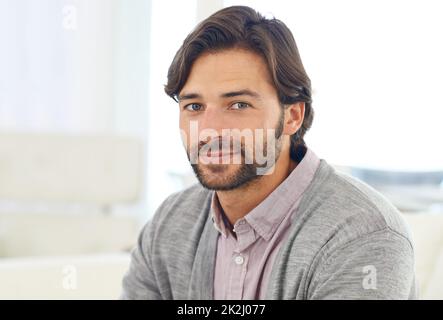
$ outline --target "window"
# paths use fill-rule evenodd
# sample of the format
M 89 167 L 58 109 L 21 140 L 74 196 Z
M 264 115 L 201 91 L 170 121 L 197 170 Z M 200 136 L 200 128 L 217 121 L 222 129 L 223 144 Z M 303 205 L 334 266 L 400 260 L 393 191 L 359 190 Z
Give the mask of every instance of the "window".
M 302 1 L 264 1 L 259 0 L 241 1 L 225 0 L 224 5 L 248 5 L 269 16 L 274 16 L 286 23 L 293 33 L 304 64 L 313 86 L 313 107 L 316 112 L 312 129 L 307 134 L 306 139 L 310 146 L 322 157 L 335 164 L 394 170 L 443 170 L 443 150 L 441 141 L 443 137 L 443 97 L 442 93 L 443 75 L 443 21 L 440 16 L 442 5 L 440 1 L 385 1 L 379 0 L 362 2 L 349 0 L 327 1 L 316 0 Z

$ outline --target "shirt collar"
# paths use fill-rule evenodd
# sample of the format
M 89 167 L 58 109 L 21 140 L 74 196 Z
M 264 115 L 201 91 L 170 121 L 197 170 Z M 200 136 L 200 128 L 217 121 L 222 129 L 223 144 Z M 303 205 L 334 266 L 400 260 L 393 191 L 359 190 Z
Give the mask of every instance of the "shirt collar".
M 257 233 L 267 241 L 269 241 L 279 225 L 290 211 L 291 207 L 297 203 L 312 180 L 320 162 L 320 160 L 313 151 L 308 148 L 305 155 L 301 161 L 283 182 L 256 207 L 247 214 L 244 218 Z M 215 228 L 226 238 L 228 230 L 223 220 L 224 214 L 218 199 L 216 192 L 213 191 L 212 198 L 211 213 Z M 244 219 L 240 219 L 236 223 Z

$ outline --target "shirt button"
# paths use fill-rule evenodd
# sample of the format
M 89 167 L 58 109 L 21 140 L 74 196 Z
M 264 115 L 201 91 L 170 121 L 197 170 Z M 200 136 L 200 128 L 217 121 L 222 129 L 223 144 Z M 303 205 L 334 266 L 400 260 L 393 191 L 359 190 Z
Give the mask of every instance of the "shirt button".
M 234 260 L 237 265 L 240 265 L 244 263 L 244 259 L 241 255 L 237 255 L 239 256 L 236 256 Z

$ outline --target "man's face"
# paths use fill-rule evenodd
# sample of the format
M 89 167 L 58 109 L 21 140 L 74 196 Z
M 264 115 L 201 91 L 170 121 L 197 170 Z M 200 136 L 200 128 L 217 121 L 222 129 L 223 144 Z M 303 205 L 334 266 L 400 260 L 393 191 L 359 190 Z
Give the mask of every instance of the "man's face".
M 196 162 L 191 161 L 192 166 L 201 184 L 207 188 L 215 190 L 232 190 L 249 183 L 260 177 L 256 169 L 264 163 L 257 163 L 257 155 L 259 151 L 265 156 L 273 155 L 273 164 L 278 157 L 282 143 L 283 118 L 284 114 L 279 103 L 277 93 L 273 85 L 264 59 L 253 52 L 241 49 L 230 49 L 214 53 L 206 53 L 200 56 L 194 63 L 187 81 L 179 94 L 180 120 L 180 127 L 189 159 L 193 158 L 193 154 L 199 156 Z M 253 142 L 244 136 L 245 133 L 253 133 Z M 257 131 L 262 136 L 257 138 Z M 268 138 L 271 132 L 272 139 Z M 235 160 L 240 158 L 241 162 Z

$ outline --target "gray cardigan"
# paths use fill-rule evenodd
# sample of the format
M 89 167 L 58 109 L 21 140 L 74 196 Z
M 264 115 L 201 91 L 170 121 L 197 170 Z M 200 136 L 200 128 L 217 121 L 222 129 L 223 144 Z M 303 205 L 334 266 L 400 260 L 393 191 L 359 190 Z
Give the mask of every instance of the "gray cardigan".
M 274 263 L 266 294 L 267 299 L 417 299 L 417 290 L 414 267 L 414 252 L 409 231 L 399 212 L 382 196 L 364 183 L 336 171 L 322 159 L 312 181 L 304 194 L 292 221 L 290 234 L 286 242 L 282 244 Z M 132 250 L 130 267 L 123 280 L 121 299 L 212 299 L 215 256 L 218 231 L 214 228 L 210 213 L 211 191 L 205 189 L 198 184 L 188 189 L 170 196 L 161 205 L 152 219 L 145 226 L 139 236 L 137 246 Z

